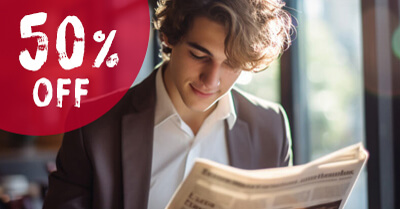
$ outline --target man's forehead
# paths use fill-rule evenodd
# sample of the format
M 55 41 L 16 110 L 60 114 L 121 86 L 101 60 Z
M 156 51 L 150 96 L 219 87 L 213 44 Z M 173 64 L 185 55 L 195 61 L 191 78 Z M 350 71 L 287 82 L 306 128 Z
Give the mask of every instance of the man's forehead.
M 212 41 L 220 43 L 224 43 L 227 33 L 226 29 L 225 28 L 222 24 L 212 20 L 206 17 L 200 16 L 195 18 L 192 22 L 186 35 L 191 38 L 202 39 L 207 39 L 210 41 Z
M 225 56 L 225 44 L 226 32 L 225 27 L 221 24 L 217 22 L 213 21 L 208 18 L 204 17 L 198 17 L 193 20 L 192 25 L 186 35 L 185 41 L 187 45 L 208 54 L 215 55 L 217 54 Z

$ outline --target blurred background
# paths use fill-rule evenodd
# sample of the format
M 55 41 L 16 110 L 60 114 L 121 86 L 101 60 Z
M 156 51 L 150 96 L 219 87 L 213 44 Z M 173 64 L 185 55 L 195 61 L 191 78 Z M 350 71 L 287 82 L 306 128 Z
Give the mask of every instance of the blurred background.
M 295 164 L 303 164 L 333 151 L 361 141 L 371 153 L 367 168 L 362 173 L 345 208 L 350 209 L 391 209 L 400 208 L 400 181 L 394 178 L 400 176 L 400 24 L 399 20 L 400 0 L 286 0 L 287 9 L 293 14 L 297 30 L 293 35 L 294 41 L 290 49 L 267 70 L 256 74 L 244 73 L 235 87 L 252 93 L 262 98 L 281 103 L 287 112 L 291 126 Z M 0 131 L 0 177 L 3 177 L 0 186 L 0 194 L 14 190 L 28 197 L 29 201 L 17 201 L 15 208 L 30 208 L 41 208 L 41 199 L 47 186 L 47 172 L 53 170 L 56 153 L 61 144 L 63 134 L 50 136 L 26 136 Z M 152 30 L 145 62 L 134 84 L 138 83 L 146 77 L 160 60 L 157 36 Z M 129 12 L 130 7 L 126 0 L 122 9 Z M 156 2 L 149 1 L 151 15 Z

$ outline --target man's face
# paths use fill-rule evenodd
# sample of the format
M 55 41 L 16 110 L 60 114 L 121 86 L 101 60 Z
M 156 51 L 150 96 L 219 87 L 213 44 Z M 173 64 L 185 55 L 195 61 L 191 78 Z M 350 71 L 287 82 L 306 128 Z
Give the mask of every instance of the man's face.
M 240 74 L 241 70 L 233 68 L 229 63 L 224 52 L 224 41 L 226 36 L 226 32 L 224 27 L 218 23 L 204 17 L 198 17 L 194 19 L 192 26 L 180 42 L 172 46 L 168 45 L 172 50 L 169 63 L 164 73 L 164 81 L 169 95 L 171 99 L 178 111 L 182 108 L 188 108 L 192 111 L 203 112 L 209 109 L 226 93 L 230 90 Z

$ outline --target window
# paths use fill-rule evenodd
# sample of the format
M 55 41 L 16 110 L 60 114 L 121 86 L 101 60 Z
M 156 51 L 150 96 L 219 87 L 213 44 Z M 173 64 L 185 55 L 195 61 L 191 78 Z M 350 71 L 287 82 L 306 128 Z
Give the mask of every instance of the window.
M 307 108 L 308 116 L 304 121 L 308 123 L 309 151 L 309 156 L 311 160 L 341 148 L 364 140 L 364 123 L 362 53 L 361 0 L 302 0 L 303 8 L 299 25 L 299 53 L 305 54 L 300 62 L 303 68 L 301 72 L 306 74 L 305 79 L 306 87 L 303 92 L 308 98 Z M 352 192 L 345 208 L 367 208 L 367 185 L 365 169 Z
M 257 73 L 246 72 L 242 72 L 235 86 L 240 89 L 250 93 L 260 98 L 270 101 L 276 102 L 280 102 L 280 87 L 279 80 L 280 72 L 279 74 L 280 67 L 278 59 L 271 64 L 269 68 L 261 72 Z

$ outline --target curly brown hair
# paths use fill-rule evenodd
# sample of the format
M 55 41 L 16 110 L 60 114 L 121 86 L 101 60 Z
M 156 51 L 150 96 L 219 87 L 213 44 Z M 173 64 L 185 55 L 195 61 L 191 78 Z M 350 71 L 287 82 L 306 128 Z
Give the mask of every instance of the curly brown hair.
M 177 44 L 190 28 L 195 17 L 204 16 L 225 26 L 227 33 L 225 40 L 225 54 L 231 65 L 244 70 L 257 72 L 266 69 L 276 59 L 280 56 L 283 51 L 291 45 L 291 30 L 293 27 L 290 14 L 283 9 L 285 3 L 280 0 L 159 0 L 155 15 L 154 26 L 159 32 L 161 41 L 163 33 L 167 37 L 169 44 L 173 45 Z M 168 46 L 162 45 L 161 53 L 164 60 L 168 60 L 171 50 Z

